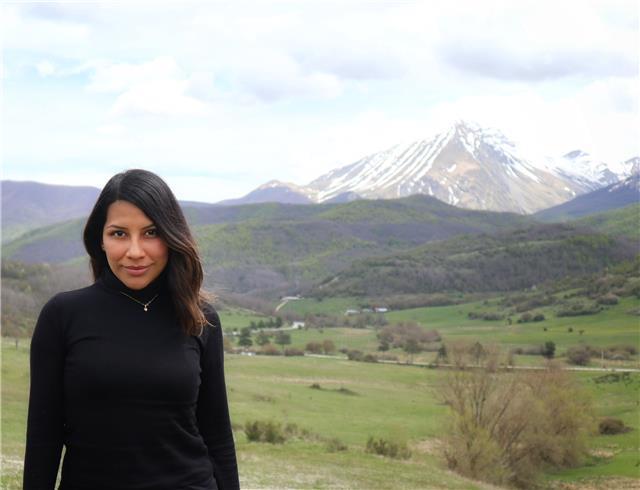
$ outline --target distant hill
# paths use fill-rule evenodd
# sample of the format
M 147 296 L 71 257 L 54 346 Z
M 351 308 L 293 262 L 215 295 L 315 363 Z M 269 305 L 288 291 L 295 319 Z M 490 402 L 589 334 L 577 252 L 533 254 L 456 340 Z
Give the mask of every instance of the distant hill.
M 525 289 L 545 282 L 592 273 L 625 260 L 633 259 L 638 252 L 639 245 L 635 240 L 618 239 L 586 229 L 566 224 L 536 225 L 529 228 L 482 235 L 456 237 L 445 241 L 427 244 L 407 252 L 357 261 L 343 271 L 330 277 L 312 291 L 313 296 L 382 296 L 396 294 L 413 294 L 452 291 L 470 292 L 479 291 L 508 291 Z
M 28 230 L 88 215 L 92 208 L 100 192 L 99 188 L 54 185 L 31 182 L 20 182 L 4 180 L 0 182 L 2 197 L 2 240 L 4 244 Z
M 185 211 L 196 235 L 205 265 L 210 288 L 242 293 L 275 294 L 305 290 L 326 276 L 346 268 L 356 259 L 404 251 L 433 240 L 441 240 L 463 234 L 490 233 L 516 226 L 525 226 L 534 222 L 530 218 L 514 214 L 466 210 L 454 207 L 428 196 L 412 196 L 408 198 L 393 200 L 362 200 L 339 204 L 307 205 L 278 204 L 274 203 L 237 206 L 185 207 Z M 40 262 L 63 263 L 85 256 L 80 238 L 85 218 L 32 231 L 3 247 L 4 256 L 8 259 L 33 263 Z
M 2 243 L 5 244 L 31 230 L 50 225 L 62 223 L 75 218 L 86 218 L 91 211 L 101 191 L 99 188 L 83 186 L 70 186 L 46 184 L 36 182 L 4 180 L 0 182 L 2 197 Z M 198 209 L 215 207 L 215 204 L 189 201 L 179 201 L 184 209 Z
M 304 190 L 294 184 L 278 182 L 276 179 L 261 186 L 240 198 L 221 201 L 215 204 L 228 206 L 231 205 L 252 204 L 270 202 L 275 202 L 293 204 L 308 204 L 313 202 L 306 194 Z
M 622 208 L 640 202 L 640 174 L 636 173 L 621 181 L 603 188 L 581 195 L 565 203 L 544 210 L 534 214 L 535 218 L 542 221 L 551 222 L 567 221 L 585 216 L 610 210 Z
M 50 225 L 28 231 L 9 243 L 3 245 L 2 251 L 3 259 L 16 260 L 29 264 L 47 263 L 51 264 L 62 263 L 82 257 L 86 255 L 82 240 L 82 235 L 86 218 L 87 217 L 76 219 Z
M 577 225 L 581 225 L 586 226 L 602 233 L 617 236 L 626 236 L 634 239 L 640 242 L 640 203 L 632 204 L 625 207 L 591 215 L 578 219 L 573 222 Z

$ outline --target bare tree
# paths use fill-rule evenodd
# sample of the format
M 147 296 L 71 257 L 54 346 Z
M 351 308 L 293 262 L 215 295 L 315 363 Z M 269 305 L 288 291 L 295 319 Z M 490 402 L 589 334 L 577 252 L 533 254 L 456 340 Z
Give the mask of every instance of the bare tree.
M 456 367 L 448 373 L 438 394 L 451 410 L 451 426 L 445 446 L 445 456 L 450 468 L 467 476 L 497 484 L 505 484 L 520 487 L 530 487 L 545 466 L 561 467 L 577 465 L 586 452 L 585 437 L 593 424 L 589 403 L 570 374 L 551 366 L 545 371 L 522 374 L 510 372 L 499 372 L 500 351 L 494 347 L 454 344 L 448 347 L 450 360 Z

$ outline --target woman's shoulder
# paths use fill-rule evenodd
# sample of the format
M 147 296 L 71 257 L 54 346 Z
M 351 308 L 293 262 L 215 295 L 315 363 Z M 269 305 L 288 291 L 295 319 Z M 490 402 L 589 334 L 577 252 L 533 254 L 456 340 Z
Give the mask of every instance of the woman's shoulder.
M 94 298 L 98 293 L 95 283 L 92 285 L 73 290 L 58 292 L 51 297 L 44 306 L 43 309 L 63 309 L 63 310 L 77 306 L 86 304 L 88 300 Z
M 208 322 L 207 327 L 212 328 L 210 327 L 217 328 L 221 328 L 221 323 L 219 315 L 215 308 L 208 302 L 204 302 L 202 306 L 202 311 L 205 316 L 205 318 Z

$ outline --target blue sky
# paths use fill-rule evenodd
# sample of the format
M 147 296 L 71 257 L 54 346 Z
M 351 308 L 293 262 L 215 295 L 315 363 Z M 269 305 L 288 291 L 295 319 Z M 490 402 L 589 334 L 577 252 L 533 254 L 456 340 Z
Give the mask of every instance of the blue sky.
M 398 143 L 427 138 L 460 117 L 499 129 L 531 153 L 559 156 L 578 147 L 605 161 L 617 162 L 640 154 L 638 1 L 458 1 L 448 3 L 437 1 L 240 1 L 232 2 L 4 2 L 2 6 L 2 163 L 3 178 L 101 187 L 111 175 L 126 168 L 143 167 L 163 175 L 180 198 L 212 202 L 241 196 L 272 178 L 304 185 L 327 171 Z

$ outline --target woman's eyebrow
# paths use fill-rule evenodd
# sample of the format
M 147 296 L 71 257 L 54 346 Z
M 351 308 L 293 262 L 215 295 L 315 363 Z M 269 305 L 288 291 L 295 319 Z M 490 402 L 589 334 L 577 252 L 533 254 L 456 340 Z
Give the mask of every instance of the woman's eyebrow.
M 123 229 L 127 229 L 127 227 L 126 226 L 122 226 L 115 224 L 110 224 L 105 227 L 106 228 L 112 228 Z M 141 228 L 143 229 L 154 228 L 157 226 L 156 225 L 152 223 L 143 227 Z

